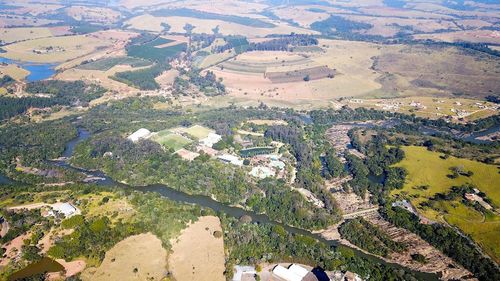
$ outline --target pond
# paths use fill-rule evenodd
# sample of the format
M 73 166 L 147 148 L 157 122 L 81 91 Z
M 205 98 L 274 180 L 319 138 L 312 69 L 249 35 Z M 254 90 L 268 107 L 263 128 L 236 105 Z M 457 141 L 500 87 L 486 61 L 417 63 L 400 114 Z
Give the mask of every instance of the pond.
M 44 274 L 50 272 L 58 272 L 64 270 L 63 266 L 54 260 L 46 257 L 43 257 L 40 261 L 33 263 L 22 269 L 14 273 L 10 276 L 8 280 L 24 280 L 39 274 Z
M 56 64 L 43 64 L 28 62 L 17 61 L 1 57 L 0 58 L 0 64 L 4 63 L 17 65 L 22 68 L 27 70 L 31 73 L 24 79 L 28 82 L 32 82 L 47 79 L 51 77 L 55 74 L 55 70 Z

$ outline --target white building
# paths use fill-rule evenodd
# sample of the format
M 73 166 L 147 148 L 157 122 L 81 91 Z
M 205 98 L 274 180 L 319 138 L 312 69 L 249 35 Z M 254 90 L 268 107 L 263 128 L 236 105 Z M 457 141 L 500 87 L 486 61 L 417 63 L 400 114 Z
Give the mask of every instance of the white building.
M 233 276 L 233 277 L 232 281 L 241 281 L 244 274 L 245 275 L 249 275 L 253 277 L 256 273 L 257 274 L 255 267 L 251 266 L 240 266 L 238 265 L 234 267 L 236 271 L 236 272 Z
M 132 141 L 132 142 L 136 142 L 140 140 L 141 139 L 146 139 L 150 137 L 152 133 L 148 130 L 144 128 L 141 128 L 132 134 L 128 137 L 126 138 L 128 139 Z
M 236 156 L 228 154 L 218 155 L 218 159 L 226 163 L 229 163 L 238 166 L 243 166 L 243 160 L 242 160 Z
M 199 140 L 200 144 L 201 144 L 208 147 L 211 147 L 222 139 L 222 137 L 216 133 L 210 132 L 207 137 L 204 138 Z
M 292 264 L 288 269 L 280 265 L 277 265 L 273 270 L 273 274 L 280 278 L 281 278 L 287 281 L 302 281 L 304 278 L 309 272 L 308 270 L 298 265 Z
M 80 214 L 80 209 L 79 211 L 76 207 L 69 203 L 54 203 L 49 206 L 53 209 L 48 212 L 49 215 L 54 216 L 55 212 L 63 214 L 66 218 L 70 217 L 74 215 Z

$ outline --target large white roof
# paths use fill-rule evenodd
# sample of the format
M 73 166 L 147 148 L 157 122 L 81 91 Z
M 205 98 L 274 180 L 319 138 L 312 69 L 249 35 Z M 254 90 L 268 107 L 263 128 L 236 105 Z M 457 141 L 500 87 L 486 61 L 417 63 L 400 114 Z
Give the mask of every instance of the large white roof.
M 290 271 L 300 276 L 301 276 L 301 278 L 305 277 L 309 271 L 306 269 L 298 265 L 294 264 L 293 264 L 287 269 Z
M 287 281 L 302 281 L 303 277 L 303 276 L 296 274 L 295 272 L 288 269 L 280 265 L 277 265 L 273 270 L 273 274 L 280 278 L 281 278 Z
M 148 129 L 142 128 L 141 128 L 129 136 L 128 139 L 134 142 L 136 142 L 141 139 L 149 137 L 151 134 L 151 133 Z

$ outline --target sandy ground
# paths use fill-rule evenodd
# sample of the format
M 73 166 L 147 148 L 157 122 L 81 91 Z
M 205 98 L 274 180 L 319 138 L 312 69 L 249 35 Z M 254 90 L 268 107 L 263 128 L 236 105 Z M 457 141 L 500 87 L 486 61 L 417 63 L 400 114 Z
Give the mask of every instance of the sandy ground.
M 64 272 L 60 272 L 48 273 L 46 279 L 47 280 L 64 280 L 69 277 L 73 276 L 81 272 L 85 269 L 86 263 L 85 261 L 81 260 L 76 260 L 69 262 L 67 262 L 63 259 L 56 259 L 56 261 L 64 267 Z
M 118 281 L 135 280 L 161 280 L 166 274 L 167 251 L 163 248 L 160 240 L 154 234 L 148 233 L 146 234 L 141 234 L 129 237 L 116 244 L 112 249 L 107 252 L 104 260 L 98 268 L 90 268 L 84 271 L 81 276 L 82 280 L 102 281 L 110 281 L 114 280 Z
M 198 221 L 189 226 L 187 229 L 183 230 L 181 235 L 174 244 L 172 248 L 173 252 L 169 259 L 169 267 L 174 277 L 178 281 L 220 281 L 225 280 L 223 273 L 225 269 L 224 260 L 224 251 L 223 238 L 214 238 L 214 231 L 222 231 L 219 218 L 212 216 L 206 216 L 200 217 Z
M 1 246 L 6 249 L 5 250 L 5 258 L 0 258 L 0 266 L 4 266 L 8 264 L 11 261 L 17 258 L 17 257 L 20 252 L 22 246 L 25 239 L 29 239 L 31 235 L 31 233 L 27 233 L 19 236 L 15 238 L 11 241 L 10 242 L 3 245 Z

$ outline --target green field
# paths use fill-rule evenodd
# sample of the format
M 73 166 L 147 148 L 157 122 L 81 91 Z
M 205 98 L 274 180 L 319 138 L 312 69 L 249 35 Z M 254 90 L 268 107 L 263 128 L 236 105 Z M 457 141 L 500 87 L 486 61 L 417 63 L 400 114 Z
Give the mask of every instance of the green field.
M 168 130 L 164 130 L 159 132 L 151 139 L 154 141 L 160 144 L 166 148 L 168 149 L 172 149 L 176 151 L 184 147 L 188 144 L 192 142 L 193 141 L 189 139 L 180 135 L 176 134 L 173 133 Z
M 83 64 L 77 67 L 78 69 L 106 71 L 110 69 L 116 65 L 129 65 L 132 67 L 142 67 L 151 65 L 151 62 L 139 58 L 125 57 L 114 57 L 112 58 L 106 58 Z
M 446 201 L 442 200 L 436 201 L 433 208 L 423 207 L 418 204 L 428 201 L 437 193 L 445 194 L 454 186 L 458 186 L 468 183 L 473 185 L 486 194 L 496 207 L 500 206 L 500 190 L 498 186 L 500 179 L 498 167 L 471 160 L 452 157 L 445 159 L 440 158 L 441 153 L 429 151 L 424 147 L 409 146 L 401 148 L 405 151 L 405 159 L 394 166 L 405 168 L 409 172 L 403 189 L 393 191 L 392 195 L 397 196 L 399 195 L 408 198 L 421 214 L 432 220 L 445 221 L 460 228 L 465 233 L 469 235 L 491 256 L 496 260 L 500 260 L 500 224 L 500 216 L 492 212 L 484 214 L 467 205 L 463 204 L 461 200 Z M 465 170 L 473 172 L 471 177 L 462 176 L 454 179 L 448 177 L 451 167 L 461 167 Z M 424 186 L 427 188 L 418 188 Z
M 159 46 L 173 42 L 174 41 L 159 37 L 149 42 L 134 44 L 127 46 L 127 56 L 145 59 L 159 62 L 167 60 L 167 59 L 175 56 L 186 49 L 187 45 L 186 43 L 181 43 L 179 44 L 161 48 L 157 47 Z
M 210 129 L 199 125 L 194 125 L 190 127 L 183 129 L 182 130 L 191 136 L 197 139 L 201 139 L 206 138 L 209 134 L 210 133 L 214 131 Z

